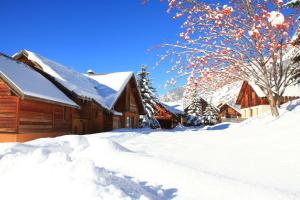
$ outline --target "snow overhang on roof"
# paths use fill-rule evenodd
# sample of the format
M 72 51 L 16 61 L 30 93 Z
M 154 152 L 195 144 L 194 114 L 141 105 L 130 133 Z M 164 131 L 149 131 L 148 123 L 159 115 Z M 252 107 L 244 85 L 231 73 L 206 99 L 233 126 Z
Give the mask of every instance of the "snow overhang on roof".
M 78 72 L 72 69 L 61 64 L 39 55 L 34 53 L 27 50 L 23 50 L 13 56 L 17 58 L 23 55 L 31 62 L 37 64 L 39 69 L 45 73 L 50 76 L 57 82 L 69 91 L 75 94 L 80 98 L 86 99 L 93 100 L 99 105 L 107 110 L 111 110 L 110 103 L 107 99 L 107 93 L 116 93 L 113 89 L 105 85 L 101 84 L 93 79 Z
M 293 84 L 287 87 L 286 88 L 283 94 L 283 96 L 291 96 L 289 97 L 296 96 L 300 96 L 300 85 L 295 83 L 296 84 Z M 266 95 L 264 93 L 256 84 L 252 82 L 248 82 L 248 83 L 259 97 L 266 97 Z
M 40 100 L 64 105 L 72 107 L 79 108 L 77 104 L 70 99 L 52 83 L 40 74 L 25 64 L 20 62 L 16 61 L 10 57 L 4 55 L 0 55 L 0 75 L 3 80 L 22 98 L 32 98 Z
M 115 72 L 117 73 L 101 74 L 88 74 L 88 76 L 98 82 L 99 84 L 107 86 L 108 89 L 109 87 L 109 90 L 105 91 L 101 94 L 108 108 L 112 109 L 115 104 L 129 82 L 132 77 L 134 76 L 134 72 Z
M 172 113 L 176 115 L 180 115 L 184 114 L 183 106 L 182 103 L 178 102 L 160 102 L 161 105 L 167 110 Z

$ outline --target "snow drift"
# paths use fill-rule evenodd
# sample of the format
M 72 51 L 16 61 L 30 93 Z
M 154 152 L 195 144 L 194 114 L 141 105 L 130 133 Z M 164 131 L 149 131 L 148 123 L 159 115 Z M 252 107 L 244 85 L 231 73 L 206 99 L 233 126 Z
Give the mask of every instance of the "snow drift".
M 179 128 L 172 131 L 154 131 L 148 129 L 122 130 L 106 133 L 81 136 L 64 136 L 51 139 L 40 139 L 22 144 L 16 143 L 0 144 L 0 198 L 5 200 L 18 199 L 107 199 L 193 199 L 218 200 L 222 199 L 237 200 L 300 200 L 300 131 L 298 127 L 300 116 L 300 99 L 284 105 L 280 111 L 280 117 L 274 120 L 269 112 L 238 124 L 221 124 L 203 129 L 193 129 Z

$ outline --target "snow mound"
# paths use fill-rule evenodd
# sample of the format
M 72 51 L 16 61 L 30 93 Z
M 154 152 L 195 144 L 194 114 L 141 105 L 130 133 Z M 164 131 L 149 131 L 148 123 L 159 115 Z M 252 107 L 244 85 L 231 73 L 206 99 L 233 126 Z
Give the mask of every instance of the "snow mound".
M 75 157 L 76 153 L 84 151 L 89 153 L 94 152 L 90 155 L 97 157 L 98 152 L 100 156 L 107 156 L 122 152 L 131 152 L 117 143 L 104 139 L 88 138 L 84 136 L 64 136 L 59 138 L 54 138 L 53 140 L 45 139 L 36 140 L 25 144 L 17 144 L 0 149 L 0 175 L 1 199 L 11 200 L 20 199 L 26 199 L 37 200 L 44 199 L 48 200 L 59 199 L 66 199 L 79 200 L 86 199 L 90 200 L 97 199 L 159 199 L 164 198 L 164 191 L 159 187 L 150 186 L 135 180 L 130 177 L 108 170 L 100 166 L 95 165 L 94 161 L 88 157 L 79 156 Z
M 271 111 L 266 112 L 254 117 L 248 119 L 239 124 L 236 125 L 239 127 L 247 127 L 252 126 L 250 127 L 257 126 L 265 126 L 269 127 L 273 129 L 278 126 L 285 127 L 287 130 L 291 128 L 296 128 L 300 118 L 300 99 L 297 99 L 283 104 L 279 110 L 280 116 L 277 118 L 272 117 L 271 112 Z

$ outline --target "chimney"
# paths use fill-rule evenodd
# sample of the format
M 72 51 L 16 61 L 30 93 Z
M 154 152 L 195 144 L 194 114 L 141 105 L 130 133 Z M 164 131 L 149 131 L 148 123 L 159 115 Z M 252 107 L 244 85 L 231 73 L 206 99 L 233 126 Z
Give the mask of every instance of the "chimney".
M 95 74 L 92 69 L 89 69 L 87 72 L 88 75 L 94 75 Z

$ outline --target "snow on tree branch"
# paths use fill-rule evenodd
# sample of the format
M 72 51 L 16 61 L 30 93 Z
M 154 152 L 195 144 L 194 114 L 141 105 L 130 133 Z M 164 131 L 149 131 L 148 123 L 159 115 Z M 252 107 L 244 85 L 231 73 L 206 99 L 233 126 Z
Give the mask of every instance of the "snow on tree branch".
M 179 35 L 179 40 L 173 44 L 165 44 L 161 46 L 166 49 L 166 54 L 161 56 L 162 62 L 171 56 L 172 69 L 176 70 L 180 73 L 185 74 L 195 72 L 195 78 L 199 83 L 200 90 L 213 90 L 227 83 L 231 83 L 239 79 L 251 81 L 257 84 L 262 90 L 268 98 L 274 115 L 278 115 L 276 107 L 287 86 L 294 84 L 295 77 L 299 76 L 299 63 L 294 62 L 294 58 L 299 51 L 299 46 L 292 46 L 292 38 L 289 33 L 295 28 L 295 16 L 284 14 L 283 0 L 230 0 L 227 4 L 215 3 L 206 3 L 206 1 L 188 0 L 169 0 L 167 12 L 171 13 L 175 19 L 182 18 L 184 21 L 181 26 L 182 31 Z

